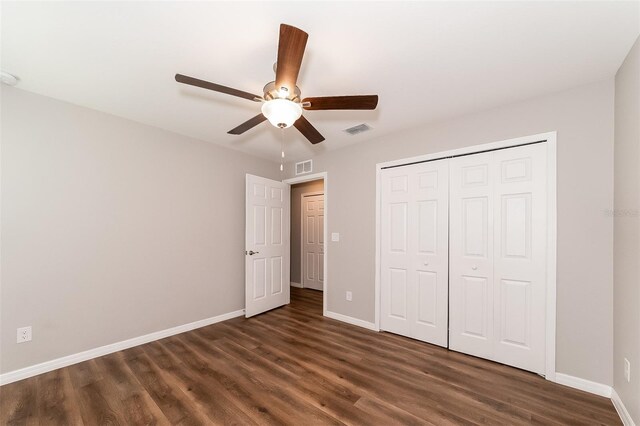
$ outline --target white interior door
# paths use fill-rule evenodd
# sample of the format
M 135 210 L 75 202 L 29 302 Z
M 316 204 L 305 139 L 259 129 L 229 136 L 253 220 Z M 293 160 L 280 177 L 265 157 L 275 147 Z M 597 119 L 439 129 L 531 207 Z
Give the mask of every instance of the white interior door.
M 447 347 L 448 312 L 448 159 L 382 170 L 381 179 L 382 188 L 381 211 L 382 232 L 381 237 L 381 317 L 380 326 L 384 330 Z
M 450 349 L 490 359 L 541 374 L 545 373 L 546 261 L 547 239 L 547 196 L 546 145 L 536 144 L 451 159 L 450 171 Z
M 323 291 L 324 258 L 324 194 L 303 194 L 302 199 L 302 269 L 302 287 Z
M 245 233 L 246 244 L 245 263 L 245 306 L 246 318 L 289 303 L 290 297 L 289 275 L 290 271 L 290 186 L 281 182 L 246 174 L 246 210 Z

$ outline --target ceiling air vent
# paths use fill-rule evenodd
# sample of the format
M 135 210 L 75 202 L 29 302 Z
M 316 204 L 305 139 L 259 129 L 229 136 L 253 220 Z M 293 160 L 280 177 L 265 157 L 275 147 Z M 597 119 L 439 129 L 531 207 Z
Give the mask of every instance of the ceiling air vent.
M 345 129 L 344 131 L 349 134 L 353 136 L 370 130 L 372 129 L 368 124 L 364 123 L 357 125 L 350 128 Z
M 312 172 L 312 160 L 307 160 L 305 161 L 296 163 L 295 166 L 295 175 L 299 175 Z

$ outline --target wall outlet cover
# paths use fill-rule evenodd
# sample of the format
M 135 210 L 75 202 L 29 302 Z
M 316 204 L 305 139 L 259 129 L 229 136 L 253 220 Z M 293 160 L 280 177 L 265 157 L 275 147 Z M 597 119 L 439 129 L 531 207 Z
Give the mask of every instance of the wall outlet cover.
M 340 234 L 336 232 L 332 233 L 331 234 L 331 241 L 334 242 L 338 242 L 340 239 Z
M 17 329 L 17 343 L 22 343 L 27 342 L 32 340 L 32 329 L 31 325 L 26 327 L 22 327 Z
M 348 301 L 352 301 L 352 293 L 351 291 L 347 291 L 346 294 L 346 300 Z

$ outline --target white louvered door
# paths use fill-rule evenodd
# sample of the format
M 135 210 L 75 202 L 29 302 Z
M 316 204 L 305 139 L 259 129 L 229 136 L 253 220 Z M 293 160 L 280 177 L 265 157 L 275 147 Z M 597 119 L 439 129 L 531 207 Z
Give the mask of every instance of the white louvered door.
M 448 214 L 448 159 L 383 170 L 381 178 L 382 185 L 381 284 L 381 329 L 442 346 L 447 346 L 448 243 L 447 238 Z

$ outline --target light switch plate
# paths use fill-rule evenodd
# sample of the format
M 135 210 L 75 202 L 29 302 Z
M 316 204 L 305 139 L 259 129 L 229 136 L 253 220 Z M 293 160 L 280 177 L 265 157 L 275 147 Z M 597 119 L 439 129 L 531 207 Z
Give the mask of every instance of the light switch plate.
M 630 368 L 630 363 L 628 359 L 626 357 L 624 360 L 624 375 L 627 382 L 630 382 L 630 373 L 631 375 Z
M 352 301 L 352 292 L 350 291 L 346 291 L 346 300 L 348 301 Z
M 340 240 L 340 236 L 339 233 L 335 232 L 331 234 L 331 241 L 334 242 L 338 242 Z

